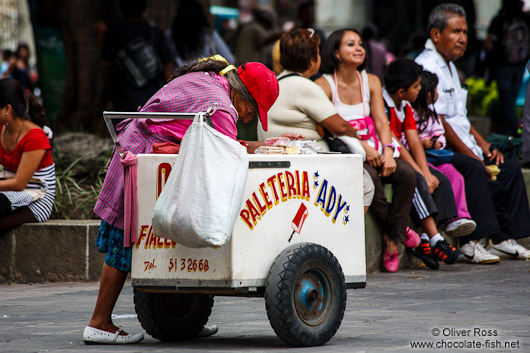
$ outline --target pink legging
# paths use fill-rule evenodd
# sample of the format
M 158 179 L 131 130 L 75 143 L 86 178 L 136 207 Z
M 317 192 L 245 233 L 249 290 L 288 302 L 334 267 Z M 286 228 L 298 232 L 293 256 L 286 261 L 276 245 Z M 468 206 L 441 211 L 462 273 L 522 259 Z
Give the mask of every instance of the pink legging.
M 465 187 L 464 180 L 463 176 L 454 168 L 452 164 L 446 163 L 435 166 L 429 163 L 428 165 L 446 175 L 450 182 L 453 190 L 454 195 L 455 203 L 457 210 L 458 215 L 456 219 L 466 218 L 471 219 L 467 206 L 465 191 Z

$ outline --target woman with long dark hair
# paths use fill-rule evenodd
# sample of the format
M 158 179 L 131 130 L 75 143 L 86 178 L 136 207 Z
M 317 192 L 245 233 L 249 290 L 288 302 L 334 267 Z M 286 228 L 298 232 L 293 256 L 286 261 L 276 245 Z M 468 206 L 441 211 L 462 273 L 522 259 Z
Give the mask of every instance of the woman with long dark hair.
M 324 90 L 328 97 L 335 105 L 340 116 L 351 123 L 355 120 L 360 120 L 368 116 L 372 118 L 377 137 L 379 143 L 373 144 L 374 140 L 360 141 L 366 153 L 366 161 L 364 166 L 372 178 L 375 186 L 375 196 L 369 209 L 383 228 L 384 236 L 383 263 L 385 269 L 389 272 L 396 272 L 399 266 L 398 243 L 402 242 L 406 247 L 414 248 L 419 245 L 420 240 L 418 235 L 407 226 L 412 199 L 416 182 L 415 172 L 409 164 L 399 159 L 394 159 L 395 148 L 391 140 L 391 134 L 384 108 L 381 83 L 378 77 L 365 72 L 366 52 L 363 40 L 359 32 L 354 29 L 345 28 L 332 33 L 325 42 L 322 54 L 321 71 L 324 75 L 316 81 Z M 384 194 L 383 183 L 389 183 L 394 185 L 392 202 L 388 203 Z
M 45 222 L 51 214 L 55 197 L 55 165 L 51 155 L 51 147 L 43 128 L 45 121 L 45 117 L 43 108 L 32 94 L 23 89 L 22 85 L 14 79 L 7 78 L 0 80 L 0 121 L 2 125 L 0 135 L 0 164 L 4 167 L 0 174 L 0 231 L 25 223 L 34 222 Z

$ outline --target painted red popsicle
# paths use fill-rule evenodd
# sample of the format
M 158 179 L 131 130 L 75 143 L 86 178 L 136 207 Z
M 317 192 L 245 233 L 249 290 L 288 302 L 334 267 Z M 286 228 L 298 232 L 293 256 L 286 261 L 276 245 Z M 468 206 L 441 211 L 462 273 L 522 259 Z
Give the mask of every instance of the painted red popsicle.
M 293 230 L 293 231 L 289 239 L 289 243 L 296 231 L 299 235 L 305 220 L 307 218 L 308 214 L 308 210 L 304 203 L 301 203 L 301 204 L 295 216 L 292 221 L 291 226 Z

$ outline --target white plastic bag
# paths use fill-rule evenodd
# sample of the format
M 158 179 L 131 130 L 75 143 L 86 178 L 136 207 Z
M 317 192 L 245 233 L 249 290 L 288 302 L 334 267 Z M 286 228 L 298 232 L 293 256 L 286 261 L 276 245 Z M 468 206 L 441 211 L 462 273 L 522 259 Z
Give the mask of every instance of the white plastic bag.
M 193 248 L 220 247 L 229 240 L 242 202 L 248 170 L 249 161 L 247 152 L 245 147 L 207 125 L 202 116 L 197 115 L 184 136 L 176 163 L 155 205 L 152 222 L 153 232 L 157 236 L 173 240 L 182 245 Z

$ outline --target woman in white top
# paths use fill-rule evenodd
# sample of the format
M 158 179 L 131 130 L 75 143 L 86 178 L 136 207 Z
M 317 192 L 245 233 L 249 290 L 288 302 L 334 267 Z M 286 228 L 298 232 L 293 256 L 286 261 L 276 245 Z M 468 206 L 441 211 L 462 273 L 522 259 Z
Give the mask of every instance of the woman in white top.
M 319 38 L 311 30 L 295 28 L 285 33 L 280 40 L 280 60 L 284 70 L 278 76 L 280 90 L 278 98 L 271 108 L 268 113 L 268 130 L 264 131 L 262 127 L 258 126 L 258 138 L 262 139 L 279 136 L 285 133 L 299 134 L 308 139 L 316 140 L 324 150 L 328 150 L 327 145 L 317 131 L 317 123 L 321 124 L 331 132 L 338 135 L 346 135 L 355 137 L 355 129 L 337 114 L 337 110 L 329 101 L 318 85 L 308 79 L 319 70 L 321 59 L 319 53 Z
M 332 33 L 325 43 L 322 52 L 321 72 L 325 75 L 315 81 L 323 88 L 328 98 L 335 104 L 339 114 L 347 121 L 362 119 L 366 116 L 371 116 L 377 134 L 378 142 L 361 141 L 366 154 L 365 167 L 370 174 L 375 185 L 375 195 L 370 210 L 383 229 L 385 241 L 383 256 L 383 265 L 388 272 L 396 272 L 399 266 L 398 249 L 398 242 L 402 242 L 406 247 L 416 247 L 420 241 L 418 235 L 407 226 L 411 204 L 415 186 L 415 172 L 409 164 L 399 159 L 394 159 L 394 147 L 391 142 L 391 134 L 384 108 L 381 83 L 378 77 L 367 73 L 363 70 L 366 60 L 366 53 L 361 36 L 358 31 L 351 29 L 341 29 Z M 394 185 L 392 203 L 388 203 L 384 194 L 382 183 L 389 183 Z

